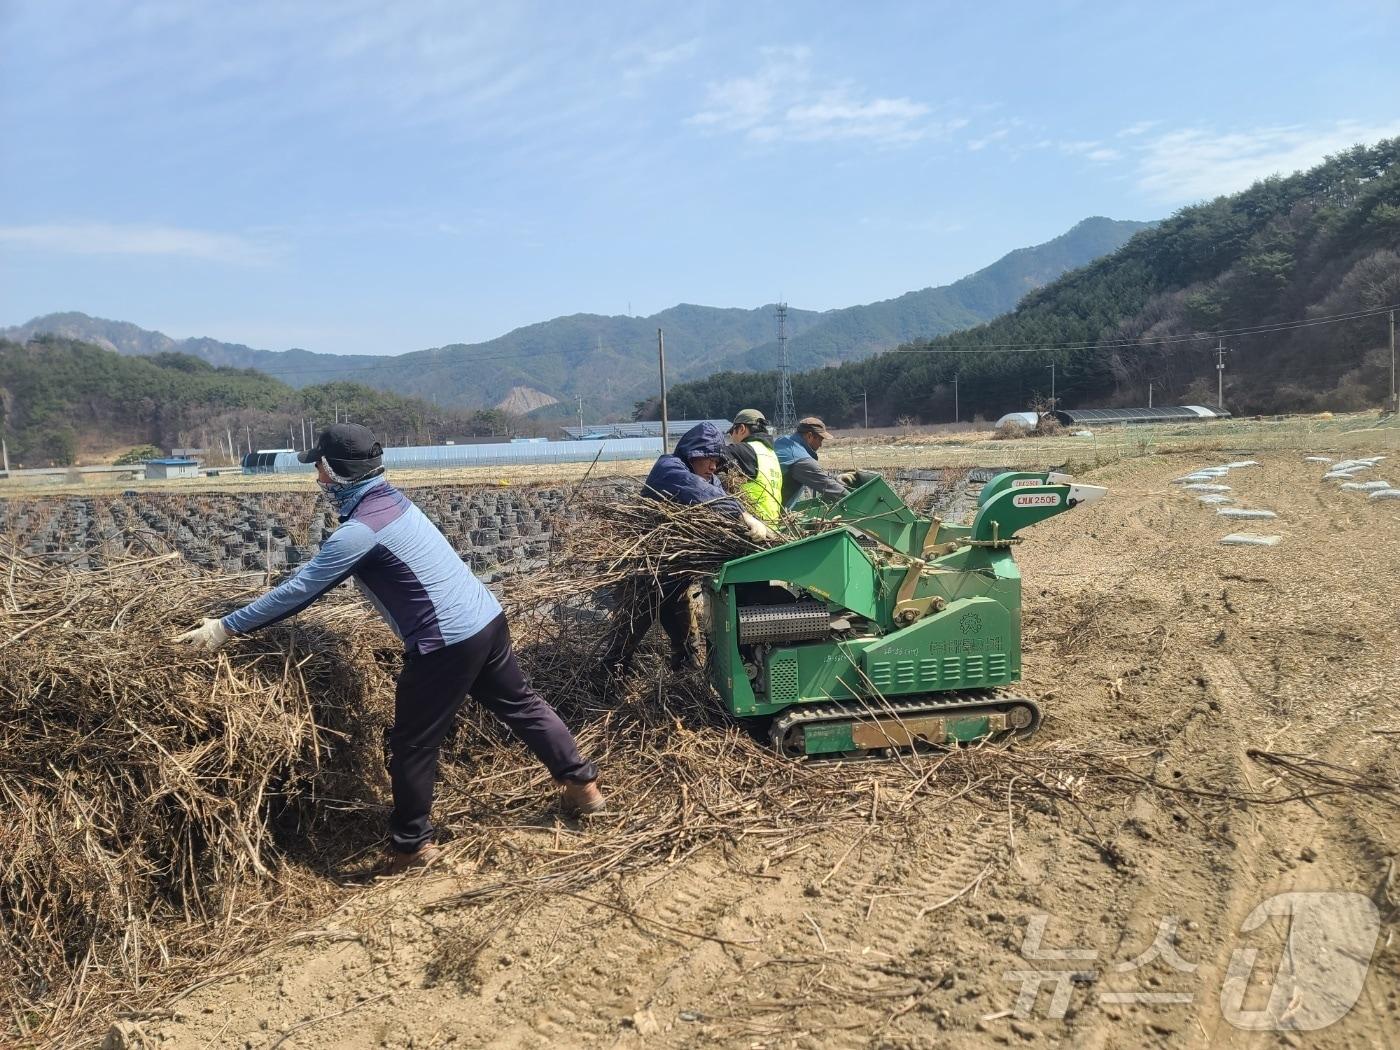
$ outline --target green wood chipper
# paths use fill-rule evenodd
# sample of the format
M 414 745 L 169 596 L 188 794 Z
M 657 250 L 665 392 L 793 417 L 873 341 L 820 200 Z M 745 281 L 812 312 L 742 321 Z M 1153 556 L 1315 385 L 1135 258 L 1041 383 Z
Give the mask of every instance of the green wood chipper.
M 708 583 L 711 682 L 729 711 L 738 718 L 766 720 L 769 739 L 783 755 L 837 758 L 882 757 L 897 751 L 1033 733 L 1042 719 L 1038 703 L 1008 690 L 1021 676 L 1021 580 L 1012 552 L 1023 528 L 1103 496 L 1106 490 L 1054 472 L 999 474 L 983 487 L 971 525 L 953 525 L 914 514 L 882 478 L 874 476 L 835 503 L 803 502 L 794 509 L 799 529 L 811 535 L 727 563 Z

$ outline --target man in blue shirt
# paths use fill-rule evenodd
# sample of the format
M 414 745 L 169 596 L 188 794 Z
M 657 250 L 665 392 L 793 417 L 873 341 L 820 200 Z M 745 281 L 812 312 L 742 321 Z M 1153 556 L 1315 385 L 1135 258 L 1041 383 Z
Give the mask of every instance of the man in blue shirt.
M 394 802 L 390 818 L 389 874 L 430 863 L 437 853 L 430 819 L 440 748 L 467 694 L 504 721 L 548 768 L 562 787 L 562 806 L 580 814 L 602 808 L 594 765 L 580 755 L 575 740 L 552 707 L 532 688 L 519 667 L 501 606 L 426 516 L 384 477 L 381 447 L 367 427 L 337 423 L 323 431 L 316 447 L 299 454 L 301 462 L 317 464 L 318 482 L 337 508 L 341 524 L 296 575 L 241 609 L 219 619 L 210 619 L 175 640 L 213 651 L 234 635 L 251 632 L 292 616 L 349 577 L 406 645 L 404 663 L 396 688 L 394 723 L 389 735 L 390 771 Z
M 778 457 L 783 477 L 782 500 L 785 509 L 790 509 L 797 503 L 804 489 L 826 502 L 833 502 L 846 495 L 848 483 L 829 474 L 818 466 L 818 453 L 829 434 L 822 420 L 816 417 L 805 417 L 796 424 L 794 433 L 778 439 L 773 446 Z

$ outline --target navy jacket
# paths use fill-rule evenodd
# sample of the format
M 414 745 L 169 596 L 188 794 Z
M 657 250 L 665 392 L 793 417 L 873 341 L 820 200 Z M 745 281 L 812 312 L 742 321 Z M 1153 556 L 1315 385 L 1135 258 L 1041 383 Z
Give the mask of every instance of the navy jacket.
M 688 468 L 689 457 L 697 455 L 710 456 L 726 461 L 726 439 L 714 425 L 708 422 L 701 422 L 681 436 L 676 445 L 675 454 L 664 454 L 657 459 L 645 481 L 642 494 L 651 499 L 668 499 L 685 505 L 706 504 L 718 511 L 738 517 L 742 512 L 739 503 L 716 482 L 705 480 Z

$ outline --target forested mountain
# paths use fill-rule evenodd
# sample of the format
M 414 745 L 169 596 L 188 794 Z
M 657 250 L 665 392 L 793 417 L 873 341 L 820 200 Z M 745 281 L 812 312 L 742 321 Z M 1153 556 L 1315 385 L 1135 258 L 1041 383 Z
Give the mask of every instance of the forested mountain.
M 911 292 L 891 300 L 824 312 L 817 323 L 788 339 L 790 358 L 796 368 L 811 368 L 868 357 L 873 352 L 894 347 L 908 341 L 969 327 L 1011 311 L 1027 293 L 1038 289 L 1068 271 L 1117 250 L 1138 232 L 1153 224 L 1092 217 L 1044 244 L 1011 252 L 993 264 L 947 286 Z M 771 340 L 743 355 L 744 368 L 761 369 L 775 367 L 778 357 L 777 340 Z
M 104 348 L 54 336 L 39 336 L 25 345 L 0 339 L 0 426 L 13 466 L 49 466 L 106 458 L 128 446 L 208 447 L 211 462 L 228 462 L 227 444 L 231 438 L 237 452 L 246 452 L 249 441 L 261 448 L 302 445 L 301 420 L 332 421 L 336 414 L 370 425 L 385 443 L 412 443 L 505 432 L 515 423 L 500 412 L 441 409 L 426 402 L 349 383 L 330 383 L 296 390 L 257 371 L 219 368 L 191 355 L 169 352 L 129 358 Z
M 485 343 L 452 345 L 390 357 L 314 354 L 304 350 L 268 351 L 206 339 L 175 340 L 128 323 L 96 319 L 80 313 L 51 314 L 10 329 L 0 329 L 0 337 L 22 342 L 42 332 L 87 341 L 131 356 L 178 351 L 220 366 L 258 369 L 294 387 L 348 379 L 386 390 L 433 399 L 439 404 L 478 407 L 566 402 L 555 411 L 570 415 L 574 395 L 586 397 L 592 418 L 627 409 L 654 389 L 656 328 L 665 330 L 669 374 L 674 380 L 696 379 L 723 368 L 738 370 L 762 367 L 774 360 L 776 325 L 773 308 L 725 309 L 683 304 L 648 317 L 574 315 L 524 327 Z M 1016 251 L 952 285 L 913 292 L 883 302 L 823 312 L 789 308 L 787 327 L 790 350 L 799 366 L 816 366 L 859 358 L 917 336 L 936 334 L 983 321 L 1013 308 L 1023 295 L 1071 269 L 1118 247 L 1146 224 L 1091 218 L 1045 244 Z
M 867 392 L 872 426 L 902 420 L 952 421 L 955 375 L 963 419 L 1025 408 L 1033 397 L 1049 395 L 1053 373 L 1058 404 L 1066 408 L 1146 404 L 1149 381 L 1157 403 L 1215 403 L 1217 333 L 1229 351 L 1225 372 L 1225 405 L 1237 413 L 1362 408 L 1382 404 L 1390 384 L 1386 308 L 1400 301 L 1400 138 L 1354 148 L 1306 172 L 1263 180 L 1244 192 L 1184 209 L 1116 251 L 1028 295 L 1012 314 L 956 333 L 915 341 L 867 360 L 798 374 L 792 380 L 798 414 L 817 413 L 836 426 L 860 422 L 863 390 Z M 777 375 L 728 373 L 671 389 L 668 407 L 678 418 L 726 417 L 740 407 L 772 408 Z

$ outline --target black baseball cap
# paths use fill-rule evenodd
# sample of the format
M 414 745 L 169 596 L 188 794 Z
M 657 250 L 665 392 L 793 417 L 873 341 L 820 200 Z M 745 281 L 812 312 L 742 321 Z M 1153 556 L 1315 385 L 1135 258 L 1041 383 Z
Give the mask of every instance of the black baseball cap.
M 300 463 L 313 463 L 324 457 L 335 474 L 355 478 L 382 467 L 382 447 L 370 429 L 359 424 L 337 423 L 324 429 L 313 447 L 297 454 Z

